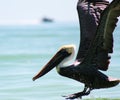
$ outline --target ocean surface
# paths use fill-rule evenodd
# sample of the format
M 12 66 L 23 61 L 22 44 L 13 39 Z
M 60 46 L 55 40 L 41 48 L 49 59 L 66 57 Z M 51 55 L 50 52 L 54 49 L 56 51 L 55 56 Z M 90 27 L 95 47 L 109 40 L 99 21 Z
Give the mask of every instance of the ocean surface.
M 69 44 L 75 44 L 78 50 L 79 42 L 79 24 L 77 23 L 50 23 L 46 24 L 42 23 L 44 24 L 34 25 L 8 25 L 0 26 L 0 100 L 66 100 L 61 96 L 71 94 L 77 92 L 82 91 L 84 86 L 83 84 L 71 79 L 60 76 L 56 71 L 56 69 L 54 69 L 50 72 L 41 78 L 33 82 L 32 78 L 50 59 L 57 51 L 62 45 Z M 120 78 L 120 23 L 118 23 L 118 25 L 114 32 L 114 53 L 110 56 L 112 56 L 111 63 L 108 71 L 104 73 L 110 76 Z M 89 96 L 83 98 L 120 98 L 120 85 L 117 86 L 112 88 L 107 89 L 93 90 Z

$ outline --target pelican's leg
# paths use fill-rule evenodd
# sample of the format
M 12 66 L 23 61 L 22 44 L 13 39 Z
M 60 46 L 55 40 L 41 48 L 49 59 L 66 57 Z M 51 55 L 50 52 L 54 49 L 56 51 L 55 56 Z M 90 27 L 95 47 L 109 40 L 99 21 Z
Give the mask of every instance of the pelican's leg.
M 69 100 L 77 98 L 82 98 L 82 96 L 89 95 L 91 90 L 92 90 L 92 89 L 86 86 L 85 86 L 83 91 L 81 92 L 75 93 L 67 96 L 63 96 L 67 98 L 65 99 L 71 99 Z

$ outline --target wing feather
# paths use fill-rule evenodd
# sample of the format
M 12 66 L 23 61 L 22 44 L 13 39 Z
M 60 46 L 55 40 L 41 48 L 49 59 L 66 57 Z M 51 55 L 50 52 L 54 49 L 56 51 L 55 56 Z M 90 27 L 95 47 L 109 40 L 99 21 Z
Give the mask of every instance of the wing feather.
M 113 32 L 116 26 L 116 24 L 118 21 L 117 17 L 119 17 L 120 15 L 120 0 L 113 0 L 113 1 L 103 12 L 101 16 L 100 23 L 98 27 L 97 34 L 104 35 L 100 37 L 103 37 L 103 49 L 107 50 L 110 54 L 111 53 L 113 52 Z M 100 40 L 101 42 L 101 39 Z
M 89 63 L 93 62 L 94 57 L 95 59 L 96 52 L 99 53 L 101 52 L 98 50 L 96 50 L 101 48 L 105 50 L 106 51 L 108 52 L 106 53 L 112 53 L 113 51 L 113 32 L 116 26 L 117 21 L 119 20 L 116 18 L 120 16 L 120 0 L 113 0 L 103 12 L 101 15 L 101 16 L 98 27 L 97 27 L 95 39 L 94 37 L 93 41 L 94 42 L 92 42 L 87 54 L 86 55 L 83 61 L 85 63 Z

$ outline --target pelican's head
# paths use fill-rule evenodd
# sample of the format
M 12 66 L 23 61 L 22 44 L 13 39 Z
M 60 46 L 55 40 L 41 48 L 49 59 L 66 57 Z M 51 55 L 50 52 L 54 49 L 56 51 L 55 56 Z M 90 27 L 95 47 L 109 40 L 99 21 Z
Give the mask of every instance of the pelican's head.
M 64 64 L 68 63 L 66 62 L 69 61 L 74 57 L 75 53 L 75 49 L 76 49 L 75 45 L 71 45 L 73 44 L 69 45 L 65 45 L 60 48 L 60 52 L 62 50 L 66 50 L 70 55 L 64 58 L 60 63 L 60 64 L 57 65 L 60 67 L 64 67 Z
M 39 78 L 47 73 L 55 67 L 58 66 L 63 67 L 63 65 L 64 63 L 72 58 L 73 58 L 73 57 L 75 53 L 75 45 L 66 45 L 62 46 L 59 50 L 52 58 L 40 71 L 38 74 L 33 77 L 33 81 Z

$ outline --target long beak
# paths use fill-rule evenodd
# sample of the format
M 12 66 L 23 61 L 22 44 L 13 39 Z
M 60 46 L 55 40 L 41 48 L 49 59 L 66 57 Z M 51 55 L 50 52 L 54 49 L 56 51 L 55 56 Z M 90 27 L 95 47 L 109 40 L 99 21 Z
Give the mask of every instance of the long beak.
M 51 60 L 40 70 L 41 71 L 37 73 L 39 74 L 37 74 L 33 77 L 33 81 L 34 81 L 47 73 L 51 70 L 56 66 L 59 64 L 60 64 L 60 63 L 62 60 L 70 55 L 70 53 L 69 53 L 64 49 L 60 49 L 62 50 L 59 50 Z

